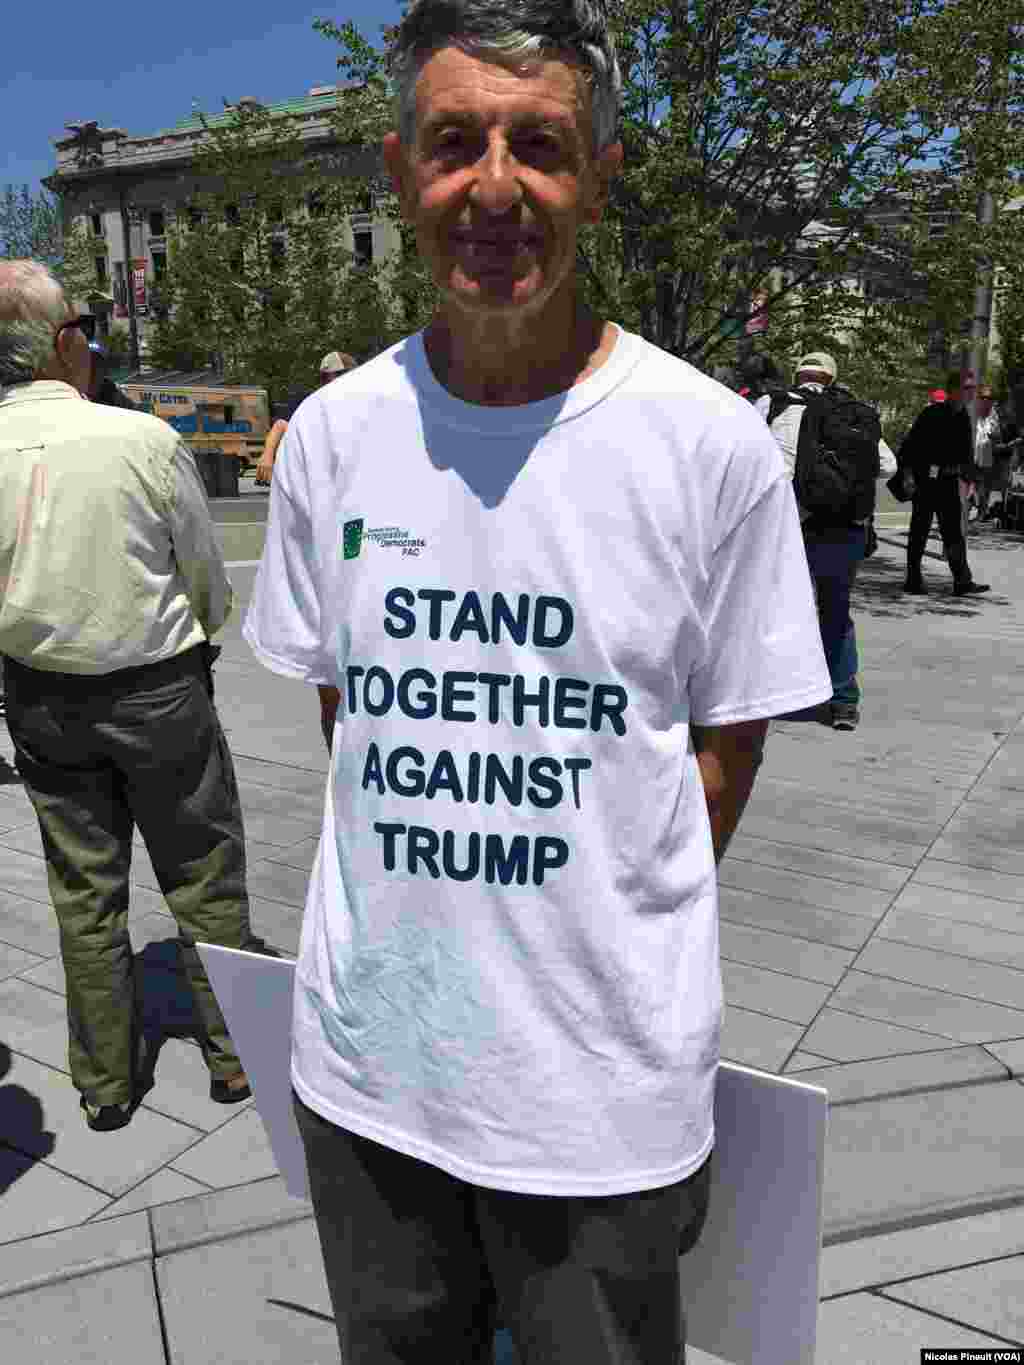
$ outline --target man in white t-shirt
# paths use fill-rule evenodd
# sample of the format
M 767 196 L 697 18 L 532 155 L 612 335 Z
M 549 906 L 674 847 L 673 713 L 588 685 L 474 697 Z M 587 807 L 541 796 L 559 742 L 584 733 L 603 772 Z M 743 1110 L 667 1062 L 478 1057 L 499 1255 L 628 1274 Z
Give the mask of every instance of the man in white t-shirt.
M 538 1 L 504 20 L 493 0 L 453 5 L 423 0 L 404 18 L 394 55 L 399 130 L 385 139 L 386 164 L 443 300 L 431 326 L 304 402 L 288 429 L 272 486 L 266 545 L 244 634 L 272 670 L 318 685 L 331 762 L 320 847 L 311 878 L 296 976 L 292 1078 L 325 1263 L 345 1365 L 490 1360 L 498 1311 L 525 1363 L 561 1359 L 665 1365 L 683 1352 L 677 1256 L 698 1238 L 706 1209 L 721 1012 L 715 868 L 749 796 L 769 718 L 831 696 L 791 486 L 775 443 L 749 404 L 680 361 L 579 306 L 574 277 L 578 229 L 598 220 L 622 154 L 615 134 L 620 74 L 599 6 Z

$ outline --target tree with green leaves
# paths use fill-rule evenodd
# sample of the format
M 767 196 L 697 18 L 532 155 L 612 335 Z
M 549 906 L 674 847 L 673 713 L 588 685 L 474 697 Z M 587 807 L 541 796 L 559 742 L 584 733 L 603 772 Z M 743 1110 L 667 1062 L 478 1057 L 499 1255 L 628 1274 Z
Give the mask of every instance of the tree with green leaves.
M 96 286 L 95 250 L 84 227 L 66 225 L 59 200 L 42 188 L 34 194 L 26 183 L 17 188 L 8 184 L 0 197 L 0 255 L 9 258 L 28 258 L 37 260 L 48 266 L 61 281 L 69 298 L 83 301 Z
M 849 371 L 865 372 L 865 393 L 920 390 L 938 337 L 946 349 L 957 343 L 969 321 L 975 270 L 996 244 L 995 234 L 976 225 L 974 208 L 983 185 L 1011 178 L 1024 160 L 1023 0 L 892 0 L 839 0 L 825 8 L 813 0 L 620 0 L 609 8 L 625 81 L 622 124 L 625 164 L 603 224 L 585 233 L 580 250 L 581 288 L 597 310 L 705 369 L 733 363 L 756 344 L 791 360 L 802 349 L 826 345 Z M 354 85 L 337 113 L 349 142 L 370 147 L 392 123 L 386 64 L 388 30 L 375 47 L 353 26 L 317 21 L 317 30 L 341 46 L 340 69 Z M 752 313 L 766 316 L 769 329 L 757 343 L 745 332 Z
M 168 231 L 168 269 L 153 291 L 154 328 L 150 339 L 150 359 L 155 365 L 176 368 L 217 367 L 228 380 L 264 385 L 275 400 L 311 387 L 322 354 L 336 348 L 365 359 L 390 343 L 400 330 L 381 280 L 386 267 L 356 262 L 348 227 L 351 216 L 368 209 L 376 164 L 372 156 L 336 147 L 328 149 L 303 139 L 298 119 L 244 103 L 204 122 L 206 135 L 194 166 L 195 191 Z

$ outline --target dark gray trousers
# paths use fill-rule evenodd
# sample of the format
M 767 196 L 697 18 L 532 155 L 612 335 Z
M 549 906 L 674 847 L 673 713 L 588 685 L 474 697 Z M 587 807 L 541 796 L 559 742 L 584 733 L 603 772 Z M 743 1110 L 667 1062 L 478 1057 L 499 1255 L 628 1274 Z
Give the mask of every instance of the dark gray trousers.
M 74 1084 L 93 1104 L 106 1105 L 132 1100 L 142 1060 L 143 1030 L 128 928 L 130 865 L 134 827 L 141 831 L 163 894 L 177 922 L 184 966 L 195 998 L 197 1034 L 210 1073 L 223 1079 L 241 1070 L 222 1015 L 193 944 L 198 940 L 244 949 L 254 947 L 246 888 L 242 815 L 231 756 L 212 701 L 212 683 L 200 648 L 159 663 L 97 677 L 43 672 L 6 658 L 7 722 L 16 752 L 16 764 L 39 820 L 52 902 L 58 919 L 67 988 L 70 1069 Z
M 491 1365 L 497 1322 L 509 1330 L 522 1365 L 680 1365 L 685 1359 L 685 1324 L 680 1298 L 678 1257 L 696 1243 L 706 1218 L 711 1159 L 687 1181 L 642 1193 L 597 1197 L 549 1197 L 493 1190 L 465 1183 L 442 1170 L 337 1127 L 310 1110 L 295 1095 L 293 1104 L 306 1152 L 313 1203 L 344 1365 Z

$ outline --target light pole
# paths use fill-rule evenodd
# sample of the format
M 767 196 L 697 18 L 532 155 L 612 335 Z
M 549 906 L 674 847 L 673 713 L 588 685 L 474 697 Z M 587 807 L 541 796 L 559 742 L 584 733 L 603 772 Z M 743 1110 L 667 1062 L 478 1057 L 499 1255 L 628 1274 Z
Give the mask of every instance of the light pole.
M 120 211 L 125 257 L 125 280 L 129 321 L 131 353 L 130 357 L 132 373 L 138 373 L 140 365 L 139 337 L 134 285 L 131 228 L 140 221 L 137 210 L 127 204 L 123 187 L 120 191 Z

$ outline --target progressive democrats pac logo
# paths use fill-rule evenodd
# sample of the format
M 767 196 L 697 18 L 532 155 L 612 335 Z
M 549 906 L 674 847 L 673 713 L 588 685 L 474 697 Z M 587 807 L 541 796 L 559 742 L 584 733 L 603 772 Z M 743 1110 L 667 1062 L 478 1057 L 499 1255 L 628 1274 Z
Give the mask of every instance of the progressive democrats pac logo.
M 360 518 L 345 522 L 343 530 L 343 556 L 345 560 L 350 560 L 358 557 L 362 549 L 364 526 L 364 520 Z

